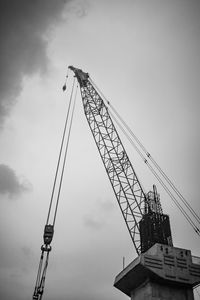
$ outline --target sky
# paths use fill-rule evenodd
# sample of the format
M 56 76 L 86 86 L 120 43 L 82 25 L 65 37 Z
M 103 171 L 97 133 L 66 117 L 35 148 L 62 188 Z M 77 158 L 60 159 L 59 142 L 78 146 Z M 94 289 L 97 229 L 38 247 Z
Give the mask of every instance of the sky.
M 73 65 L 87 72 L 162 168 L 182 193 L 196 212 L 199 213 L 199 171 L 200 167 L 199 152 L 200 148 L 199 119 L 200 103 L 199 99 L 200 57 L 200 2 L 196 0 L 114 0 L 39 0 L 35 1 L 25 0 L 0 0 L 0 7 L 0 198 L 0 298 L 7 300 L 20 300 L 31 299 L 35 283 L 44 227 L 47 215 L 61 139 L 71 88 L 71 80 L 67 84 L 67 92 L 63 93 L 62 88 L 67 72 L 67 66 Z M 113 287 L 114 278 L 122 270 L 123 256 L 127 265 L 135 258 L 136 254 L 128 233 L 84 115 L 80 94 L 78 94 L 56 224 L 43 299 L 74 300 L 122 300 L 128 297 Z M 200 240 L 173 203 L 165 193 L 128 143 L 123 139 L 124 144 L 137 174 L 146 192 L 150 190 L 155 182 L 161 197 L 163 211 L 170 216 L 174 246 L 190 249 L 193 255 L 200 256 L 199 250 Z

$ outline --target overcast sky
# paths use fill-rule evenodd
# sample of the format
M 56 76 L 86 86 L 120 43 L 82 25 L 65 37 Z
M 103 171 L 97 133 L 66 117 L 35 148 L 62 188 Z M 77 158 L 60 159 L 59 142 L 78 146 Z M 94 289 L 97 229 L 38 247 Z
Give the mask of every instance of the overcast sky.
M 73 65 L 87 72 L 125 120 L 159 164 L 180 190 L 198 214 L 200 209 L 199 201 L 200 139 L 199 132 L 200 90 L 200 2 L 196 0 L 68 0 L 37 0 L 0 0 L 0 7 L 0 208 L 0 298 L 6 300 L 23 300 L 32 298 L 42 242 L 43 229 L 46 219 L 64 122 L 70 93 L 63 93 L 62 88 L 69 65 Z M 121 270 L 124 255 L 127 264 L 137 257 L 85 118 L 79 93 L 77 102 L 59 208 L 46 282 L 44 299 L 53 300 L 122 300 L 128 298 L 113 287 L 114 278 Z M 137 155 L 124 140 L 125 146 L 146 193 L 155 182 L 161 195 L 162 209 L 170 216 L 174 245 L 192 250 L 193 255 L 200 256 L 199 250 L 200 240 L 162 189 L 151 175 Z M 71 90 L 70 83 L 66 89 Z

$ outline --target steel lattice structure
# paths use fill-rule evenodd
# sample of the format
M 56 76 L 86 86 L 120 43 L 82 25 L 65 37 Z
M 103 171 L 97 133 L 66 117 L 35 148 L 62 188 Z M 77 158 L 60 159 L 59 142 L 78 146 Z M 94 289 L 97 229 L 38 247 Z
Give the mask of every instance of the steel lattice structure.
M 90 81 L 88 73 L 84 73 L 82 70 L 70 67 L 74 72 L 80 85 L 80 87 L 83 104 L 85 114 L 92 133 L 102 160 L 116 197 L 129 232 L 137 253 L 140 254 L 141 250 L 139 224 L 144 212 L 144 204 L 146 197 L 132 165 L 125 150 L 120 138 L 109 114 L 108 109 L 103 100 Z

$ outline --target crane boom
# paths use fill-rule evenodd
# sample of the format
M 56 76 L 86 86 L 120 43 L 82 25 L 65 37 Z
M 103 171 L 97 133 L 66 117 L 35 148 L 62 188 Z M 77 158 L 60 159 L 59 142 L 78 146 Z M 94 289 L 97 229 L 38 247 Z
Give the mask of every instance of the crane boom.
M 91 130 L 105 168 L 113 189 L 132 240 L 138 255 L 141 251 L 139 223 L 144 213 L 144 203 L 146 199 L 146 196 L 139 181 L 137 176 L 126 152 L 108 111 L 108 109 L 103 100 L 90 81 L 88 73 L 86 73 L 79 69 L 70 66 L 69 68 L 74 72 L 80 86 L 81 93 L 85 115 Z
M 149 192 L 145 194 L 129 158 L 123 145 L 110 115 L 108 109 L 101 96 L 97 91 L 88 74 L 77 68 L 70 66 L 69 67 L 74 73 L 79 83 L 84 110 L 85 115 L 92 133 L 105 168 L 113 189 L 132 241 L 138 255 L 145 252 L 156 243 L 160 243 L 172 246 L 172 241 L 169 217 L 162 212 L 159 196 L 154 185 L 153 192 Z

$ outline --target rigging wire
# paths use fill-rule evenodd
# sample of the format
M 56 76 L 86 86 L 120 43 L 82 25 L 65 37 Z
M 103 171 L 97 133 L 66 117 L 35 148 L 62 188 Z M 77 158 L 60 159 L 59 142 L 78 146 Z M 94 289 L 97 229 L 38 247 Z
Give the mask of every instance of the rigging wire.
M 92 83 L 93 84 L 99 93 L 106 102 L 108 106 L 109 106 L 125 128 L 124 129 L 117 119 L 116 119 L 111 111 L 110 112 L 110 113 L 115 121 L 121 129 L 132 145 L 138 153 L 154 175 L 163 187 L 173 201 L 180 210 L 197 234 L 200 235 L 200 231 L 199 229 L 195 224 L 189 215 L 185 210 L 180 204 L 163 181 L 158 174 L 150 164 L 149 165 L 148 158 L 150 160 L 157 170 L 175 193 L 182 202 L 190 212 L 196 221 L 200 224 L 200 218 L 196 213 L 191 206 L 175 186 L 166 174 L 160 167 L 143 145 L 130 128 L 122 118 L 113 106 L 106 98 L 104 95 L 90 77 L 91 84 Z M 134 139 L 139 146 L 142 150 L 140 150 L 136 145 L 133 140 Z M 146 154 L 147 158 L 143 155 L 142 152 L 143 151 Z M 133 137 L 133 139 L 127 134 L 129 133 L 132 137 Z M 126 129 L 128 133 L 125 130 Z
M 139 149 L 134 142 L 127 133 L 119 122 L 111 112 L 110 113 L 111 115 L 114 120 L 119 127 L 135 149 L 145 163 L 148 167 L 152 173 L 157 179 L 170 197 L 176 205 L 180 210 L 187 220 L 194 230 L 199 234 L 200 234 L 199 230 L 198 229 L 195 224 L 185 210 L 180 204 L 171 192 L 163 181 L 158 174 L 149 163 L 146 158 Z
M 70 137 L 72 127 L 72 123 L 74 114 L 76 99 L 78 84 L 76 87 L 75 95 L 73 105 L 71 112 L 70 121 L 69 120 L 69 115 L 72 103 L 72 100 L 74 91 L 74 87 L 75 79 L 74 79 L 67 112 L 62 139 L 59 154 L 55 175 L 53 186 L 46 223 L 44 231 L 44 243 L 41 247 L 41 253 L 36 281 L 33 297 L 34 300 L 41 300 L 43 295 L 46 275 L 48 264 L 49 256 L 51 249 L 50 243 L 51 243 L 53 236 L 58 207 L 63 178 L 67 155 Z M 63 150 L 64 144 L 66 137 L 66 130 L 69 123 L 69 126 L 67 138 L 62 165 L 62 169 L 60 177 L 59 186 L 55 207 L 53 218 L 53 225 L 48 225 L 51 212 L 52 208 L 52 205 L 54 197 L 55 189 L 58 179 L 58 174 L 60 167 L 61 161 L 61 157 L 63 154 Z
M 42 269 L 43 263 L 44 253 L 43 249 L 42 251 L 39 263 L 38 271 L 36 280 L 34 292 L 33 297 L 33 299 L 39 299 L 39 295 L 41 294 L 40 281 Z
M 146 155 L 152 162 L 155 166 L 156 168 L 167 182 L 169 185 L 180 199 L 185 205 L 196 220 L 200 225 L 200 218 L 196 213 L 191 206 L 179 191 L 172 182 L 166 174 L 157 163 L 153 158 L 151 155 L 145 148 L 139 140 L 125 122 L 116 111 L 112 105 L 110 105 L 110 106 L 118 117 L 125 127 L 133 137 L 139 145 Z
M 160 172 L 163 177 L 168 183 L 172 189 L 173 189 L 176 194 L 185 205 L 196 220 L 200 225 L 200 218 L 193 209 L 187 201 L 175 186 L 166 174 L 157 163 L 139 140 L 122 118 L 116 110 L 111 104 L 109 104 L 111 108 L 117 116 L 128 131 L 131 135 L 136 141 L 141 148 L 149 159 L 150 160 L 151 160 L 154 165 L 155 165 L 156 169 Z
M 58 193 L 57 198 L 55 212 L 53 222 L 53 226 L 55 226 L 55 222 L 57 213 L 58 206 L 60 195 L 62 184 L 64 172 L 65 167 L 66 163 L 66 159 L 68 151 L 69 142 L 71 133 L 72 124 L 74 113 L 75 108 L 76 100 L 78 86 L 77 84 L 76 88 L 74 101 L 72 111 L 69 127 L 69 131 L 68 133 L 67 140 L 65 150 L 63 164 L 60 180 Z
M 73 81 L 72 89 L 70 97 L 70 101 L 69 103 L 66 117 L 65 122 L 62 138 L 59 154 L 56 170 L 54 179 L 53 188 L 52 190 L 50 203 L 48 212 L 46 224 L 48 224 L 52 207 L 52 206 L 54 195 L 55 190 L 57 181 L 58 173 L 60 165 L 61 157 L 63 149 L 63 146 L 65 138 L 66 132 L 69 116 L 72 101 L 73 91 L 74 89 L 75 77 Z M 67 76 L 68 78 L 68 75 Z M 66 86 L 66 83 L 65 84 Z
M 199 229 L 197 228 L 195 224 L 191 218 L 185 210 L 180 204 L 174 196 L 160 177 L 157 173 L 147 161 L 146 163 L 152 173 L 157 179 L 165 190 L 172 200 L 182 213 L 188 222 L 192 227 L 195 232 L 199 235 L 200 235 Z

